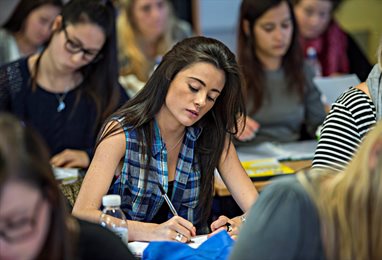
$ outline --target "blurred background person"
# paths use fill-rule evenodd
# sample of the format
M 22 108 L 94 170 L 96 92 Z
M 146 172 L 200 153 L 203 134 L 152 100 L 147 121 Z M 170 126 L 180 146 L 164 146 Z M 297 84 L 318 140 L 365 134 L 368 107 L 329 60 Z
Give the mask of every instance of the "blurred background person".
M 87 0 L 72 0 L 63 7 L 62 14 L 57 16 L 53 24 L 53 34 L 46 48 L 40 53 L 10 63 L 0 68 L 0 110 L 12 112 L 24 121 L 32 124 L 44 138 L 52 155 L 51 164 L 58 167 L 73 167 L 86 168 L 90 162 L 97 133 L 104 119 L 106 118 L 128 99 L 127 95 L 118 82 L 118 67 L 115 26 L 115 14 L 113 4 L 109 1 Z
M 119 13 L 117 24 L 118 30 L 120 73 L 121 76 L 120 81 L 127 91 L 130 96 L 135 95 L 143 86 L 156 66 L 160 61 L 163 55 L 177 42 L 192 35 L 192 31 L 190 25 L 184 21 L 177 19 L 174 15 L 170 3 L 166 0 L 125 0 Z
M 21 57 L 27 56 L 39 51 L 48 40 L 52 32 L 52 23 L 56 16 L 60 13 L 62 6 L 62 0 L 21 0 L 16 7 L 6 22 L 2 26 L 0 30 L 0 65 L 19 59 Z
M 365 141 L 360 147 L 355 157 L 345 170 L 338 173 L 320 170 L 312 170 L 308 172 L 301 172 L 293 176 L 281 177 L 265 188 L 252 208 L 239 234 L 238 239 L 233 249 L 230 259 L 240 260 L 245 259 L 325 259 L 329 260 L 348 259 L 382 259 L 382 224 L 380 216 L 382 205 L 382 122 L 366 136 Z
M 355 73 L 361 81 L 365 81 L 371 69 L 371 65 L 367 58 L 349 34 L 342 30 L 334 18 L 334 12 L 340 4 L 342 0 L 292 0 L 296 17 L 300 32 L 300 40 L 306 56 L 308 47 L 312 47 L 316 50 L 321 66 L 322 72 L 322 76 L 330 76 L 338 74 L 344 74 Z
M 68 211 L 63 197 L 54 178 L 49 160 L 49 154 L 38 134 L 9 114 L 0 114 L 0 259 L 24 260 L 29 259 L 106 259 L 110 258 L 121 259 L 134 259 L 127 247 L 117 236 L 101 226 L 73 218 Z
M 325 111 L 320 99 L 320 93 L 312 81 L 314 75 L 312 70 L 304 64 L 304 60 L 298 40 L 298 32 L 292 7 L 289 1 L 283 0 L 244 0 L 241 5 L 240 12 L 238 42 L 238 61 L 242 68 L 246 81 L 245 95 L 248 114 L 244 131 L 236 136 L 239 141 L 246 141 L 250 144 L 266 141 L 287 142 L 296 141 L 307 137 L 312 138 L 317 128 L 325 118 Z

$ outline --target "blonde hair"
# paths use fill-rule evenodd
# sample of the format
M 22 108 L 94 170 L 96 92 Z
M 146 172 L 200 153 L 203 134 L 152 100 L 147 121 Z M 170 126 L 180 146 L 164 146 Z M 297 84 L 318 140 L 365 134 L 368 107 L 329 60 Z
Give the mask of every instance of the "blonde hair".
M 322 170 L 312 170 L 309 174 L 309 178 L 303 173 L 298 173 L 298 178 L 304 187 L 311 196 L 317 207 L 320 216 L 321 224 L 321 235 L 325 252 L 327 259 L 355 259 L 359 260 L 374 259 L 382 259 L 382 219 L 380 215 L 382 211 L 382 149 L 376 150 L 378 145 L 382 146 L 382 123 L 379 123 L 374 130 L 369 133 L 354 158 L 345 170 L 340 173 L 325 172 Z M 370 165 L 370 158 L 375 158 L 377 162 L 375 166 Z
M 121 61 L 125 56 L 128 60 L 128 65 L 120 68 L 120 74 L 124 76 L 130 74 L 135 74 L 140 81 L 146 82 L 152 69 L 153 62 L 150 57 L 148 57 L 140 47 L 145 40 L 139 34 L 135 25 L 132 14 L 136 0 L 124 0 L 123 7 L 117 21 L 118 39 L 118 45 Z M 166 27 L 164 33 L 157 42 L 156 56 L 162 56 L 171 48 L 175 41 L 172 36 L 172 29 L 175 24 L 175 18 L 170 5 L 166 0 L 165 5 L 169 13 Z

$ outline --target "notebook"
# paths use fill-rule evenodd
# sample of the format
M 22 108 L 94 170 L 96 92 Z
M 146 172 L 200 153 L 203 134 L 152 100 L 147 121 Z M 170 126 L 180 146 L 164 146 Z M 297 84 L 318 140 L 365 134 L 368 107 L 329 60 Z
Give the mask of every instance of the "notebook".
M 254 146 L 238 147 L 237 150 L 238 155 L 243 167 L 251 179 L 258 181 L 267 180 L 275 176 L 296 173 L 293 169 L 285 165 L 283 162 L 288 161 L 312 160 L 316 149 L 317 141 L 313 140 L 308 140 L 306 141 L 302 141 L 286 143 L 281 143 L 265 142 Z

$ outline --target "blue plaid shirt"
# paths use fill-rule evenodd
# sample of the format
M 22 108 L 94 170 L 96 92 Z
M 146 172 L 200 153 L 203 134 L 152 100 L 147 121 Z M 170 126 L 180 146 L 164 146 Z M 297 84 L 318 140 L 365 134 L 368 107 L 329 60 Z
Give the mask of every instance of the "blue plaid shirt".
M 143 148 L 137 139 L 138 135 L 136 130 L 124 126 L 124 131 L 126 138 L 126 150 L 122 170 L 120 175 L 110 188 L 109 193 L 121 195 L 122 201 L 121 208 L 128 219 L 146 222 L 150 222 L 156 214 L 164 201 L 157 183 L 160 182 L 167 193 L 168 186 L 167 149 L 161 137 L 159 128 L 155 120 L 155 129 L 150 167 L 146 188 L 144 188 L 144 175 L 146 162 L 143 158 L 142 152 Z M 201 174 L 199 165 L 194 155 L 194 148 L 197 138 L 200 136 L 201 128 L 195 127 L 187 127 L 185 137 L 182 144 L 177 163 L 175 176 L 173 193 L 170 199 L 179 215 L 193 223 L 199 218 L 196 215 L 196 210 L 200 188 L 200 184 Z M 173 217 L 170 211 L 168 218 Z

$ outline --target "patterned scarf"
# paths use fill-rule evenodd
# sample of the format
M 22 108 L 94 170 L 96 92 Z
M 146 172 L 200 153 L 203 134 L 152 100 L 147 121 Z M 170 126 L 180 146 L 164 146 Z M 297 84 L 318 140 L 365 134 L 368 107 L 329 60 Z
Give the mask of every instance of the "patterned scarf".
M 333 19 L 329 24 L 325 32 L 317 38 L 313 39 L 304 39 L 300 38 L 303 48 L 305 55 L 306 55 L 308 47 L 313 47 L 316 49 L 320 63 L 321 63 L 323 76 L 328 76 L 334 73 L 349 73 L 349 63 L 347 55 L 347 36 L 345 33 Z

